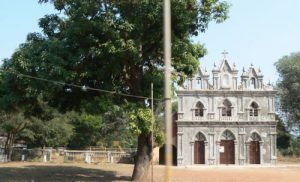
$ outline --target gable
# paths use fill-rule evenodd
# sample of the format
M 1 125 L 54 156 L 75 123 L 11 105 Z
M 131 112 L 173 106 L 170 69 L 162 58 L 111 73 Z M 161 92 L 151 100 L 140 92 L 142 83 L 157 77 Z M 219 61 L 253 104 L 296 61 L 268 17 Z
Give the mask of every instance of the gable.
M 232 68 L 231 67 L 226 59 L 224 59 L 221 64 L 220 69 L 221 72 L 232 72 Z
M 257 78 L 257 74 L 255 69 L 254 68 L 250 68 L 249 75 L 250 78 L 253 77 Z

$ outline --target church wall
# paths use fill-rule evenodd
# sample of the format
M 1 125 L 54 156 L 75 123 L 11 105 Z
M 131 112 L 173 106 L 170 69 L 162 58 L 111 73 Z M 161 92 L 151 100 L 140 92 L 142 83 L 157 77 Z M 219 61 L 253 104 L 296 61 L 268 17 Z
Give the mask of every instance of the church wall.
M 276 145 L 275 141 L 271 142 L 272 131 L 269 126 L 225 126 L 227 127 L 219 126 L 197 126 L 193 127 L 185 126 L 179 126 L 183 134 L 182 139 L 178 144 L 178 158 L 179 156 L 178 164 L 179 166 L 186 165 L 194 165 L 194 143 L 196 139 L 196 135 L 200 132 L 206 137 L 205 145 L 205 165 L 215 165 L 220 163 L 219 146 L 219 141 L 220 143 L 222 133 L 226 130 L 231 131 L 235 137 L 235 165 L 242 165 L 249 164 L 249 144 L 251 140 L 251 134 L 255 132 L 262 138 L 260 143 L 261 147 L 261 164 L 276 164 L 276 155 L 271 156 L 271 147 Z
M 229 156 L 234 159 L 234 164 L 239 165 L 243 165 L 250 164 L 250 150 L 251 146 L 259 147 L 260 154 L 256 153 L 255 157 L 259 156 L 259 164 L 276 164 L 276 132 L 275 109 L 274 97 L 276 92 L 271 85 L 263 85 L 263 76 L 260 69 L 256 70 L 251 66 L 247 72 L 243 69 L 240 82 L 238 81 L 237 72 L 235 65 L 231 66 L 225 58 L 218 68 L 215 64 L 212 71 L 213 75 L 212 81 L 212 85 L 209 84 L 209 75 L 206 70 L 204 72 L 200 70 L 198 75 L 188 80 L 188 84 L 184 88 L 177 90 L 178 101 L 177 138 L 177 157 L 178 165 L 194 165 L 194 147 L 197 134 L 200 132 L 205 136 L 204 146 L 205 160 L 205 165 L 216 165 L 220 164 L 220 156 L 223 149 L 226 142 L 223 135 L 227 130 L 235 140 L 230 139 L 230 149 L 234 148 L 234 155 Z M 224 103 L 225 99 L 229 101 L 225 107 Z M 200 106 L 197 107 L 197 102 L 201 102 Z M 255 107 L 255 112 L 259 115 L 253 115 Z M 232 112 L 227 112 L 229 107 Z M 198 108 L 203 106 L 203 110 Z M 254 106 L 250 105 L 255 102 Z M 197 142 L 198 147 L 201 145 Z
M 274 103 L 274 98 L 265 96 L 256 97 L 250 96 L 226 96 L 228 97 L 221 96 L 217 96 L 211 95 L 213 96 L 185 96 L 179 101 L 179 105 L 181 105 L 182 109 L 179 109 L 179 113 L 182 113 L 182 117 L 179 117 L 179 119 L 189 120 L 193 120 L 193 113 L 196 105 L 199 101 L 203 104 L 205 109 L 204 113 L 206 118 L 202 119 L 211 118 L 207 115 L 213 115 L 215 120 L 216 118 L 218 121 L 221 116 L 220 109 L 223 105 L 224 100 L 226 99 L 230 101 L 232 105 L 232 117 L 237 117 L 238 121 L 238 116 L 242 115 L 242 117 L 246 119 L 248 114 L 247 112 L 252 102 L 256 102 L 259 107 L 259 116 L 263 120 L 267 120 L 269 115 L 275 114 Z M 223 93 L 219 95 L 224 95 Z

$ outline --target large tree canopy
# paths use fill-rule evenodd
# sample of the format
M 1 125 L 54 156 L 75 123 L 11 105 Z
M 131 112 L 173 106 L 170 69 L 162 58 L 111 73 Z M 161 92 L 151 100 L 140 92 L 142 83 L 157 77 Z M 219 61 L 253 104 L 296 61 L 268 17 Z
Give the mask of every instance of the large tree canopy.
M 288 56 L 285 56 L 275 63 L 275 65 L 279 74 L 279 78 L 278 84 L 281 107 L 281 111 L 285 112 L 285 117 L 288 125 L 290 129 L 300 131 L 300 75 L 300 53 L 293 53 Z
M 47 15 L 40 19 L 39 24 L 44 34 L 34 33 L 29 34 L 25 43 L 13 54 L 12 58 L 4 61 L 3 69 L 10 72 L 20 73 L 46 79 L 59 81 L 67 84 L 56 84 L 30 79 L 20 76 L 14 78 L 12 85 L 14 92 L 6 94 L 21 94 L 28 95 L 27 99 L 20 98 L 12 100 L 14 104 L 28 102 L 35 103 L 35 97 L 39 96 L 50 105 L 57 108 L 62 112 L 70 110 L 95 113 L 93 108 L 106 109 L 101 102 L 109 99 L 115 104 L 134 103 L 139 107 L 143 106 L 143 99 L 128 98 L 117 96 L 111 96 L 106 93 L 89 90 L 85 92 L 73 84 L 98 89 L 113 90 L 120 93 L 149 96 L 150 92 L 149 86 L 151 81 L 155 85 L 154 96 L 162 99 L 163 89 L 163 74 L 159 69 L 164 66 L 163 55 L 163 5 L 163 1 L 135 0 L 38 0 L 41 3 L 51 2 L 59 13 Z M 199 59 L 205 55 L 206 49 L 200 44 L 193 43 L 190 36 L 195 36 L 207 29 L 209 22 L 214 21 L 218 23 L 222 22 L 227 18 L 228 10 L 228 3 L 217 0 L 173 0 L 171 4 L 172 22 L 172 65 L 176 72 L 183 73 L 180 75 L 192 76 L 198 69 Z M 135 130 L 140 132 L 138 138 L 138 153 L 133 176 L 133 180 L 140 180 L 146 176 L 152 152 L 151 139 L 151 132 L 147 129 L 136 128 Z M 174 80 L 181 84 L 184 80 L 184 76 Z M 138 121 L 144 121 L 146 117 Z

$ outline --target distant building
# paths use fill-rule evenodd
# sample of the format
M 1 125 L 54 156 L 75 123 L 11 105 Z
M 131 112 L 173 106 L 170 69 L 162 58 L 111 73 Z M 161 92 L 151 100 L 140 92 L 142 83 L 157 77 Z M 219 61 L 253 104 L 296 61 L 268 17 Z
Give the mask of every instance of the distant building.
M 263 75 L 260 69 L 255 69 L 252 64 L 247 71 L 243 69 L 239 82 L 238 75 L 238 71 L 235 65 L 230 65 L 225 56 L 219 66 L 215 65 L 212 71 L 212 77 L 210 82 L 208 71 L 200 69 L 193 79 L 189 79 L 184 88 L 177 89 L 178 103 L 177 136 L 177 162 L 178 166 L 187 165 L 204 164 L 208 165 L 229 164 L 235 164 L 239 165 L 250 164 L 275 164 L 277 159 L 276 148 L 276 128 L 274 98 L 276 92 L 270 84 L 265 85 L 263 81 Z

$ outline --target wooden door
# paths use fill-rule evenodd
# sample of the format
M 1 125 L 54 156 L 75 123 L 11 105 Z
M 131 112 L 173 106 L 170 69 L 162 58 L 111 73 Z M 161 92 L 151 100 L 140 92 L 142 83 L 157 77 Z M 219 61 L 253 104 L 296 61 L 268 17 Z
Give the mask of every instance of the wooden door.
M 260 150 L 259 141 L 251 141 L 250 144 L 250 164 L 260 164 Z
M 205 164 L 205 148 L 204 141 L 195 141 L 194 148 L 194 164 Z
M 235 162 L 235 156 L 234 145 L 234 141 L 232 140 L 221 140 L 220 144 L 220 148 L 223 148 L 223 150 L 220 150 L 220 164 L 234 164 Z

